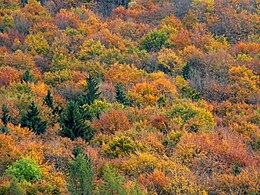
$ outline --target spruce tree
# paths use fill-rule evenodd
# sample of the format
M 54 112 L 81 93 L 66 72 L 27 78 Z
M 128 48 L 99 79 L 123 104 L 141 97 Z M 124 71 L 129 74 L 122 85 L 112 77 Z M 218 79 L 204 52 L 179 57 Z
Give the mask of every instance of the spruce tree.
M 4 124 L 5 128 L 7 125 L 11 120 L 11 118 L 8 113 L 9 113 L 9 111 L 6 105 L 3 105 L 2 108 L 2 118 L 1 119 Z
M 49 108 L 54 109 L 53 100 L 53 95 L 52 97 L 51 93 L 49 89 L 46 96 L 44 99 L 44 104 L 48 106 Z
M 127 195 L 127 191 L 124 187 L 125 179 L 123 176 L 117 174 L 115 169 L 106 164 L 104 167 L 103 174 L 103 178 L 104 182 L 100 185 L 99 192 L 98 194 L 106 194 L 104 195 L 114 194 Z
M 77 155 L 75 160 L 70 163 L 69 164 L 69 177 L 70 175 L 68 190 L 69 188 L 70 193 L 74 195 L 90 195 L 92 194 L 93 186 L 94 170 L 93 172 L 92 164 L 88 157 L 86 155 L 85 157 L 82 153 Z
M 29 109 L 26 114 L 23 114 L 21 120 L 21 126 L 23 127 L 27 127 L 33 131 L 34 133 L 38 135 L 44 133 L 46 131 L 47 123 L 46 121 L 42 121 L 42 119 L 40 118 L 38 109 L 33 101 L 29 106 Z
M 117 84 L 115 87 L 116 91 L 116 95 L 115 97 L 116 101 L 124 105 L 128 105 L 129 103 L 127 98 L 124 92 L 123 92 L 121 84 Z
M 98 93 L 99 89 L 99 88 L 97 80 L 91 75 L 88 75 L 90 76 L 86 78 L 87 87 L 84 90 L 85 95 L 84 93 L 80 98 L 80 102 L 79 100 L 80 105 L 82 105 L 86 104 L 91 105 L 94 101 L 94 100 L 98 99 L 101 93 L 99 91 Z
M 34 82 L 34 78 L 32 74 L 31 74 L 29 70 L 26 70 L 21 77 L 21 82 L 27 82 L 25 83 Z
M 60 121 L 61 129 L 62 127 L 60 134 L 65 137 L 69 137 L 71 140 L 75 140 L 76 138 L 80 137 L 85 140 L 88 141 L 93 137 L 93 133 L 91 129 L 88 125 L 85 124 L 85 121 L 84 116 L 79 108 L 79 105 L 75 102 L 72 101 L 67 104 L 67 105 L 64 112 L 61 116 Z

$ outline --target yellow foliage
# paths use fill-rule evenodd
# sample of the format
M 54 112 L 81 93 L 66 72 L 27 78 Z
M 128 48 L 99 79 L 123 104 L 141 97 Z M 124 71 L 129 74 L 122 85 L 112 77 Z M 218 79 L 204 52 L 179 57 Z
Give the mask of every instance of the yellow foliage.
M 120 83 L 125 86 L 132 86 L 146 79 L 147 75 L 147 74 L 145 71 L 137 69 L 137 68 L 132 65 L 121 65 L 117 63 L 113 65 L 112 65 L 110 69 L 106 71 L 105 70 L 104 80 L 108 82 L 112 82 L 113 84 Z
M 46 39 L 45 38 L 42 33 L 38 32 L 40 33 L 34 34 L 36 35 L 32 34 L 28 35 L 25 41 L 25 42 L 27 45 L 27 51 L 31 53 L 34 56 L 38 54 L 47 55 L 50 51 L 50 46 Z
M 30 86 L 34 94 L 39 97 L 44 98 L 46 96 L 47 92 L 47 88 L 44 82 L 40 82 L 36 83 L 29 83 Z
M 181 59 L 177 56 L 175 52 L 169 49 L 162 48 L 164 49 L 160 50 L 158 57 L 158 69 L 166 73 L 172 73 L 176 74 L 181 72 L 183 67 L 184 67 L 184 64 Z
M 150 105 L 156 105 L 157 101 L 159 97 L 163 96 L 168 99 L 172 99 L 175 94 L 177 93 L 177 89 L 169 80 L 165 79 L 158 79 L 150 83 L 147 82 L 139 83 L 128 93 L 129 99 L 137 103 L 137 105 L 147 106 Z

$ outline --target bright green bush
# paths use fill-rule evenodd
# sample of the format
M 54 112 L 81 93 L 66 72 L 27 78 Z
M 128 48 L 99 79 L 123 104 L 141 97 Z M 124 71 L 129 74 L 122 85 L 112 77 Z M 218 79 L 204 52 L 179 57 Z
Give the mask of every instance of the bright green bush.
M 40 166 L 33 160 L 29 158 L 22 158 L 14 163 L 14 164 L 5 171 L 5 174 L 13 176 L 18 179 L 19 182 L 27 182 L 32 183 L 39 180 L 42 176 L 41 169 L 40 171 Z

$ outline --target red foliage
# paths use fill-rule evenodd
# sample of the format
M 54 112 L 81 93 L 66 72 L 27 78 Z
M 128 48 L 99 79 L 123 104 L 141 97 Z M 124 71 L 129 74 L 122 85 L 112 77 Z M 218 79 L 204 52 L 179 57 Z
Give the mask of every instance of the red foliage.
M 127 116 L 125 112 L 121 110 L 117 110 L 113 109 L 109 112 L 103 114 L 100 119 L 95 119 L 92 127 L 99 132 L 110 134 L 113 134 L 118 131 L 125 131 L 131 128 L 131 124 L 130 124 Z
M 19 71 L 13 68 L 9 67 L 0 67 L 0 86 L 6 86 L 13 82 L 18 82 L 20 80 L 20 76 Z

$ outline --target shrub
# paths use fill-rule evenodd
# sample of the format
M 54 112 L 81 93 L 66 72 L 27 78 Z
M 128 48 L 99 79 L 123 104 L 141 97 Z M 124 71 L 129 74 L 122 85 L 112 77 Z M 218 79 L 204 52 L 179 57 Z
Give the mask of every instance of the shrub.
M 14 163 L 11 167 L 8 168 L 5 172 L 6 175 L 11 175 L 18 179 L 19 182 L 27 182 L 31 183 L 35 182 L 41 178 L 42 176 L 42 174 L 39 165 L 33 160 L 29 158 L 22 158 Z

